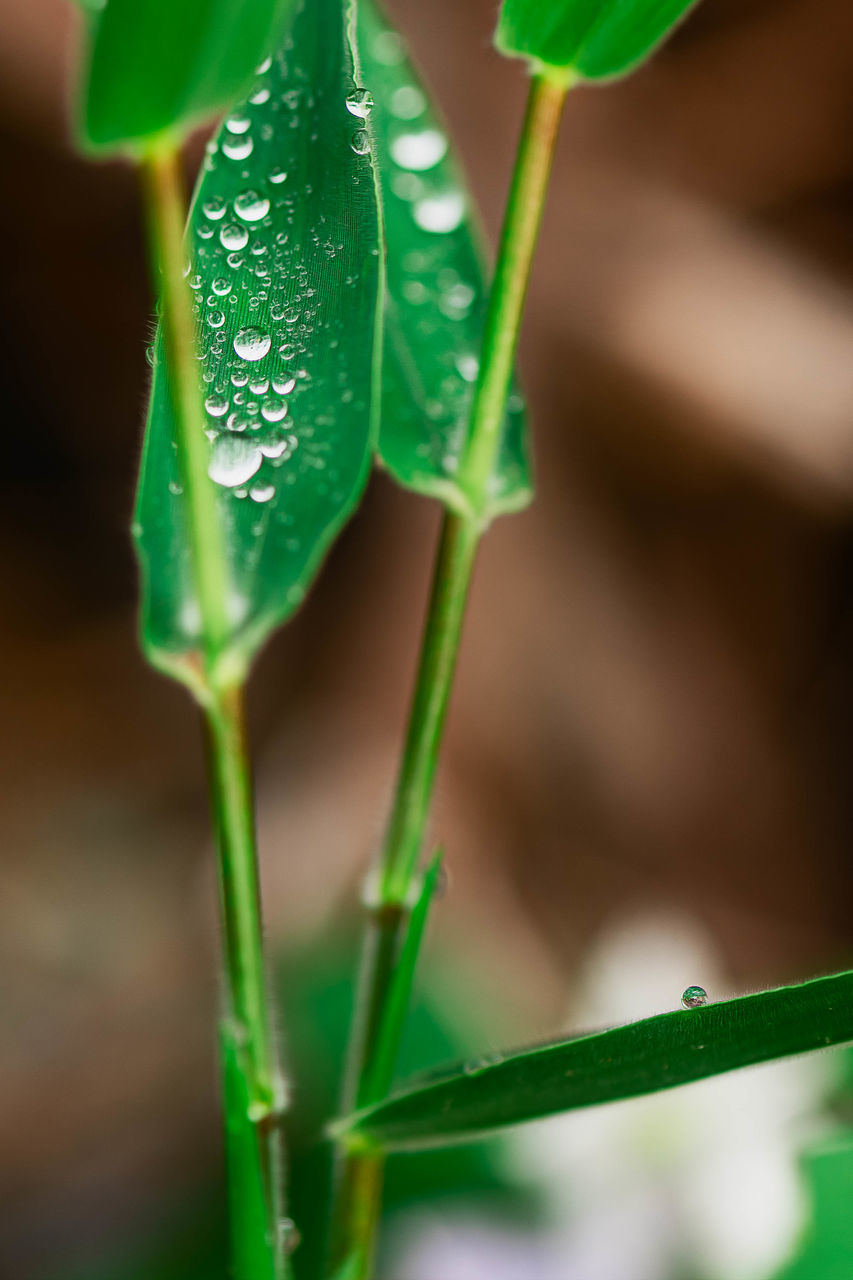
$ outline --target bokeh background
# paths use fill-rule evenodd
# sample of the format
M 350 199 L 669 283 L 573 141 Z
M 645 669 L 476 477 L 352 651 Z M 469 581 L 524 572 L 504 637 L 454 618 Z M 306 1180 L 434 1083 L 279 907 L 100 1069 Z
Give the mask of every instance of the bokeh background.
M 848 967 L 853 946 L 850 767 L 853 714 L 853 11 L 848 0 L 705 0 L 665 51 L 628 83 L 574 94 L 566 112 L 519 360 L 535 428 L 539 498 L 525 514 L 501 520 L 486 538 L 475 582 L 431 831 L 448 853 L 450 880 L 430 941 L 416 1061 L 674 1006 L 688 982 L 722 995 Z M 144 666 L 135 641 L 135 569 L 127 533 L 144 407 L 152 316 L 134 174 L 122 164 L 87 165 L 68 141 L 77 30 L 67 0 L 1 1 L 0 64 L 3 466 L 0 470 L 0 662 L 2 669 L 0 936 L 0 1277 L 16 1280 L 218 1276 L 219 1164 L 213 1025 L 217 998 L 215 914 L 199 729 L 186 695 Z M 843 1053 L 537 1128 L 443 1168 L 401 1164 L 392 1171 L 385 1274 L 404 1280 L 848 1280 L 853 1271 L 846 1133 Z M 387 809 L 428 584 L 438 512 L 377 475 L 301 613 L 264 651 L 250 690 L 269 939 L 281 956 L 282 1024 L 292 1058 L 318 1079 L 343 1018 L 356 893 Z M 444 109 L 494 239 L 525 95 L 524 72 L 491 52 L 492 0 L 396 0 L 390 7 Z M 297 1105 L 323 1111 L 297 1084 Z M 317 1159 L 305 1119 L 305 1161 Z

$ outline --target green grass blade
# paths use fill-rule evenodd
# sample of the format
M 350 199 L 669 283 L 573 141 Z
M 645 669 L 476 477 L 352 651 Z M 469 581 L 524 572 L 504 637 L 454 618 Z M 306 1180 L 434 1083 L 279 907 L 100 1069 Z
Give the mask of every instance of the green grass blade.
M 269 1214 L 263 1149 L 257 1126 L 251 1116 L 251 1100 L 247 1086 L 248 1073 L 240 1060 L 242 1049 L 228 1024 L 224 1022 L 220 1028 L 223 1104 L 225 1116 L 225 1155 L 228 1174 L 229 1215 L 231 1236 L 231 1252 L 234 1275 L 249 1280 L 276 1280 L 273 1243 L 268 1234 Z
M 376 422 L 381 278 L 377 205 L 370 157 L 352 149 L 356 123 L 344 104 L 355 88 L 348 7 L 339 0 L 309 0 L 295 17 L 290 40 L 223 125 L 205 161 L 190 213 L 187 252 L 199 332 L 199 395 L 204 398 L 210 469 L 225 544 L 229 629 L 214 660 L 231 679 L 239 675 L 270 630 L 298 607 L 330 542 L 356 504 L 368 472 Z M 143 571 L 143 642 L 154 664 L 194 685 L 202 646 L 166 369 L 158 343 L 136 512 L 135 535 Z
M 82 144 L 96 150 L 121 148 L 140 143 L 168 130 L 186 131 L 199 120 L 222 109 L 242 91 L 277 36 L 291 0 L 109 0 L 89 24 L 87 65 L 82 94 L 79 128 Z
M 438 850 L 431 859 L 423 876 L 419 895 L 411 914 L 385 1002 L 368 1073 L 363 1081 L 362 1092 L 365 1100 L 384 1097 L 390 1088 L 411 996 L 418 959 L 431 906 L 440 882 L 443 860 L 443 850 Z
M 679 1010 L 601 1032 L 528 1049 L 438 1075 L 340 1123 L 335 1132 L 346 1141 L 375 1145 L 389 1151 L 448 1145 L 507 1126 L 579 1108 L 642 1095 L 739 1068 L 853 1040 L 853 970 L 849 972 L 688 1010 Z
M 419 493 L 435 497 L 462 514 L 469 510 L 469 500 L 456 479 L 466 437 L 484 321 L 486 292 L 480 234 L 472 216 L 472 202 L 442 121 L 438 118 L 399 38 L 371 0 L 359 3 L 358 32 L 362 82 L 376 102 L 366 123 L 378 169 L 387 253 L 387 288 L 382 427 L 379 444 L 380 459 L 398 482 Z M 485 514 L 519 509 L 531 499 L 532 487 L 527 430 L 520 396 L 512 397 Z
M 593 81 L 617 77 L 633 70 L 653 53 L 698 0 L 504 0 L 496 35 L 497 49 L 509 56 L 522 56 L 535 63 L 563 70 L 571 76 Z

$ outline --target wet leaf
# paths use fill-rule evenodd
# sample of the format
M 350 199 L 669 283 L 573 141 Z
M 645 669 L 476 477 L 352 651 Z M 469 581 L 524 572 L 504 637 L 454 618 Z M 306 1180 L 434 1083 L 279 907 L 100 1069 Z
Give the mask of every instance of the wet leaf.
M 563 70 L 585 80 L 609 79 L 628 73 L 648 58 L 668 36 L 676 24 L 686 16 L 698 0 L 504 0 L 496 36 L 497 49 L 510 56 L 523 56 L 536 63 Z
M 354 121 L 345 104 L 354 87 L 352 54 L 341 0 L 309 0 L 295 18 L 292 35 L 224 123 L 205 162 L 192 205 L 188 231 L 189 280 L 195 294 L 199 328 L 199 394 L 204 397 L 211 474 L 226 545 L 230 631 L 220 660 L 242 670 L 271 629 L 298 607 L 330 543 L 357 502 L 367 474 L 374 437 L 378 381 L 374 376 L 380 281 L 377 210 L 370 158 L 353 150 Z M 150 660 L 193 685 L 201 641 L 167 377 L 158 346 L 136 513 L 135 535 L 143 569 L 143 638 Z
M 695 1008 L 662 1014 L 624 1026 L 486 1059 L 428 1078 L 337 1125 L 334 1132 L 345 1140 L 376 1145 L 390 1151 L 440 1146 L 471 1139 L 503 1127 L 576 1109 L 646 1094 L 739 1068 L 853 1040 L 853 971 Z
M 292 7 L 292 0 L 110 0 L 102 7 L 88 0 L 86 71 L 82 95 L 80 131 L 83 144 L 94 149 L 111 149 L 144 142 L 167 130 L 185 131 L 203 118 L 225 108 L 243 89 L 281 31 L 283 19 Z
M 378 170 L 387 254 L 387 277 L 382 417 L 379 457 L 398 482 L 417 492 L 436 497 L 456 511 L 467 512 L 470 502 L 456 481 L 475 384 L 486 302 L 484 255 L 471 199 L 443 123 L 432 107 L 400 39 L 371 0 L 359 3 L 358 30 L 362 85 L 375 102 L 372 111 L 363 97 L 352 101 L 351 110 L 363 117 Z M 531 500 L 532 486 L 526 423 L 520 396 L 512 394 L 503 441 L 485 514 L 518 509 Z

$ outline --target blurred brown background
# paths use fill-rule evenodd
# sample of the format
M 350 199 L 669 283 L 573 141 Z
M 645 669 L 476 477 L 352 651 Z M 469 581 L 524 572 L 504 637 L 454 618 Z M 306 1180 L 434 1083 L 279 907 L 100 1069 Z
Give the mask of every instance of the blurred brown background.
M 519 360 L 535 423 L 539 497 L 528 513 L 499 522 L 486 541 L 473 594 L 433 828 L 448 850 L 452 880 L 438 945 L 474 931 L 472 964 L 526 1034 L 548 1029 L 564 1005 L 576 961 L 604 921 L 625 910 L 684 905 L 712 933 L 732 980 L 745 986 L 785 981 L 849 963 L 853 931 L 849 784 L 853 615 L 853 11 L 848 0 L 705 0 L 668 49 L 632 81 L 608 91 L 578 91 L 567 110 Z M 74 56 L 72 13 L 63 0 L 3 1 L 0 64 L 3 452 L 0 522 L 0 656 L 3 672 L 0 904 L 0 1276 L 21 1280 L 72 1248 L 80 1232 L 113 1234 L 216 1149 L 210 1022 L 216 996 L 205 804 L 197 726 L 185 694 L 145 668 L 135 644 L 135 570 L 126 532 L 141 430 L 151 318 L 134 176 L 120 165 L 88 166 L 71 153 L 65 114 Z M 309 936 L 351 895 L 381 830 L 409 688 L 436 530 L 436 511 L 378 477 L 301 614 L 265 652 L 252 685 L 270 932 L 291 941 Z M 493 236 L 496 232 L 524 95 L 523 70 L 490 52 L 491 1 L 399 0 L 391 7 L 448 116 Z

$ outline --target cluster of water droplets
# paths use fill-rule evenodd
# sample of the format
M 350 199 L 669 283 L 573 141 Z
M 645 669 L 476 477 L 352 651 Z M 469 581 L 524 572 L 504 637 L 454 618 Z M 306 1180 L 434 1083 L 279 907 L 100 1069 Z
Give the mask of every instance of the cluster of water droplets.
M 342 234 L 336 237 L 325 214 L 304 227 L 304 200 L 313 193 L 304 172 L 292 177 L 280 161 L 289 149 L 283 142 L 283 129 L 305 127 L 316 106 L 308 78 L 287 71 L 287 50 L 258 68 L 259 79 L 244 105 L 229 114 L 217 140 L 207 144 L 205 194 L 193 217 L 193 259 L 188 271 L 201 338 L 199 354 L 208 439 L 211 443 L 208 475 L 236 498 L 274 507 L 283 487 L 296 481 L 297 469 L 286 465 L 295 455 L 300 469 L 326 473 L 315 479 L 315 492 L 336 498 L 339 480 L 328 446 L 329 429 L 335 426 L 337 405 L 353 402 L 345 354 L 331 329 L 327 332 L 318 277 L 328 274 L 322 262 L 336 258 L 344 248 Z M 333 358 L 325 362 L 327 408 L 307 421 L 294 411 L 311 380 L 311 361 L 322 343 Z M 366 90 L 354 90 L 340 108 L 362 124 L 369 114 L 373 99 Z M 332 276 L 325 283 L 323 296 L 336 287 Z M 355 135 L 351 146 L 357 154 L 363 144 Z M 347 277 L 341 287 L 355 286 L 355 275 Z M 263 521 L 253 531 L 263 532 Z

